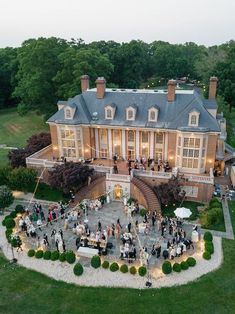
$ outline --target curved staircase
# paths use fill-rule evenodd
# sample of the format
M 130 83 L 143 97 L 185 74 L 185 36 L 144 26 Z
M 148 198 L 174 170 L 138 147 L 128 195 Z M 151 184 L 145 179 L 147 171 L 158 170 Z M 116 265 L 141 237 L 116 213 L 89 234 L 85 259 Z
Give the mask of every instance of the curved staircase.
M 147 203 L 148 207 L 148 208 L 151 212 L 156 210 L 158 216 L 161 216 L 161 206 L 159 201 L 157 197 L 153 191 L 151 187 L 139 178 L 133 177 L 131 182 L 141 191 Z

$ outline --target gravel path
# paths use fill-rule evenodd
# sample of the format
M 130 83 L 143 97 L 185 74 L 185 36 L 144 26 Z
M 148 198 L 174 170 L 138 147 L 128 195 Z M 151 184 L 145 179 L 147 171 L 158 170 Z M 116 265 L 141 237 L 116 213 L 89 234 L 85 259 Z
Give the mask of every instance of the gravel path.
M 100 268 L 98 269 L 94 269 L 90 267 L 84 267 L 84 274 L 80 277 L 76 277 L 73 273 L 73 265 L 66 263 L 47 261 L 42 259 L 30 258 L 27 256 L 27 252 L 18 252 L 20 253 L 15 252 L 15 256 L 18 260 L 18 264 L 30 269 L 40 272 L 56 280 L 61 280 L 68 283 L 72 283 L 83 286 L 97 286 L 116 287 L 141 288 L 145 288 L 146 277 L 143 278 L 138 275 L 124 274 L 120 272 L 112 273 L 111 271 Z M 202 251 L 194 254 L 193 257 L 198 261 L 195 267 L 179 273 L 173 273 L 167 276 L 163 274 L 159 268 L 152 269 L 152 286 L 155 288 L 166 287 L 185 284 L 191 281 L 193 281 L 205 274 L 219 268 L 223 260 L 222 243 L 220 237 L 214 237 L 214 242 L 215 252 L 212 256 L 211 260 L 207 261 L 202 258 Z M 5 237 L 5 229 L 2 225 L 3 215 L 0 219 L 0 246 L 4 254 L 9 259 L 13 258 L 12 257 L 11 249 Z

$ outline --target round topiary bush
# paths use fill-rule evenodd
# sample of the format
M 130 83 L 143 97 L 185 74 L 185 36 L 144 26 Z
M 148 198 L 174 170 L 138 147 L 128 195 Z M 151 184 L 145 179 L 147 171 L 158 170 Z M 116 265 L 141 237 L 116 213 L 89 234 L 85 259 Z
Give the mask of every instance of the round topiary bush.
M 124 264 L 120 266 L 120 271 L 123 273 L 127 273 L 128 271 L 128 266 L 125 264 Z
M 12 236 L 13 230 L 12 229 L 8 229 L 5 231 L 5 235 L 8 240 L 10 240 L 11 234 Z
M 119 265 L 115 262 L 113 262 L 110 266 L 110 270 L 113 272 L 115 272 L 119 270 Z
M 172 266 L 170 262 L 169 261 L 165 261 L 162 265 L 162 272 L 165 274 L 170 274 L 172 271 Z
M 210 252 L 208 253 L 213 254 L 214 252 L 214 247 L 213 242 L 207 241 L 205 241 L 205 251 Z
M 138 269 L 138 271 L 139 275 L 143 277 L 144 276 L 145 276 L 147 272 L 147 268 L 144 266 L 140 266 Z
M 39 259 L 43 257 L 43 251 L 41 250 L 39 250 L 35 252 L 35 257 Z
M 109 262 L 108 261 L 104 261 L 102 264 L 102 266 L 104 269 L 108 269 L 109 267 Z
M 181 272 L 181 265 L 178 263 L 174 263 L 174 264 L 172 268 L 174 272 Z
M 69 264 L 73 264 L 75 262 L 76 258 L 76 257 L 73 251 L 69 251 L 67 252 L 66 253 L 66 260 Z
M 140 216 L 144 217 L 147 211 L 145 208 L 141 208 L 139 214 L 140 212 Z
M 10 217 L 14 219 L 15 217 L 16 219 L 17 213 L 14 211 L 13 211 L 10 213 Z
M 13 218 L 10 217 L 6 219 L 5 222 L 5 227 L 8 229 L 13 229 L 15 226 L 15 222 Z
M 135 266 L 131 266 L 129 270 L 129 272 L 133 275 L 135 275 L 137 272 L 137 270 Z
M 64 252 L 60 254 L 59 259 L 60 262 L 65 262 L 66 260 L 66 252 L 65 254 Z
M 48 260 L 52 259 L 51 258 L 51 252 L 49 251 L 45 251 L 43 254 L 43 259 Z
M 182 261 L 180 264 L 182 270 L 187 270 L 189 267 L 188 263 L 186 261 Z
M 206 250 L 203 254 L 203 258 L 207 260 L 210 260 L 211 258 L 211 254 L 207 251 Z
M 91 266 L 96 269 L 100 267 L 101 265 L 101 260 L 99 256 L 97 255 L 96 255 L 92 257 L 91 260 Z
M 204 238 L 203 236 L 204 241 L 208 241 L 212 242 L 213 241 L 213 237 L 211 232 L 207 231 L 204 233 Z
M 16 204 L 15 211 L 17 213 L 24 213 L 25 211 L 23 206 L 19 204 L 17 206 Z
M 188 266 L 193 267 L 196 265 L 196 261 L 195 258 L 191 257 L 188 257 L 188 259 L 186 261 L 188 265 Z
M 80 263 L 76 263 L 74 267 L 73 271 L 76 276 L 79 276 L 83 274 L 83 267 Z
M 58 260 L 60 255 L 58 251 L 53 251 L 51 254 L 50 258 L 53 262 L 54 261 Z
M 29 256 L 27 257 L 31 257 L 35 256 L 35 250 L 34 249 L 30 249 L 27 254 Z

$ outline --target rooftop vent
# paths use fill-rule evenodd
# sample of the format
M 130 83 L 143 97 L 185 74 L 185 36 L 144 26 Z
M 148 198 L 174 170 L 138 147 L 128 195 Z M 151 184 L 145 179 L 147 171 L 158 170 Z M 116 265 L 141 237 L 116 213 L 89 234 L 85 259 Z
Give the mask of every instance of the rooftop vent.
M 155 88 L 154 92 L 158 92 L 157 88 L 156 90 Z
M 137 92 L 137 89 L 134 89 L 131 91 L 136 92 Z
M 126 89 L 121 89 L 121 91 L 126 91 Z
M 112 91 L 117 91 L 117 89 L 113 88 Z
M 93 112 L 92 115 L 92 120 L 94 121 L 98 120 L 98 112 Z

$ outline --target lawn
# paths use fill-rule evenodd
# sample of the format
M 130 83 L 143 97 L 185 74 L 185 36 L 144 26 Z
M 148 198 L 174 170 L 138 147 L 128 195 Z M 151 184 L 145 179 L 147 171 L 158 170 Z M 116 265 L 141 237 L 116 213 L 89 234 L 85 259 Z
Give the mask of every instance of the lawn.
M 189 220 L 195 221 L 193 220 L 195 220 L 199 217 L 199 213 L 197 207 L 200 206 L 204 206 L 204 204 L 202 203 L 191 201 L 184 201 L 181 205 L 182 206 L 180 207 L 185 207 L 190 209 L 192 213 Z M 167 206 L 162 205 L 162 210 L 163 216 L 174 217 L 175 217 L 174 211 L 177 207 L 181 206 L 180 205 L 180 203 L 176 203 L 175 206 L 171 205 Z
M 228 201 L 228 203 L 230 211 L 230 215 L 233 228 L 234 235 L 235 233 L 235 201 Z
M 67 200 L 64 196 L 62 191 L 55 189 L 44 183 L 39 183 L 38 187 L 35 194 L 35 198 L 43 200 L 58 202 L 59 201 L 67 201 Z

